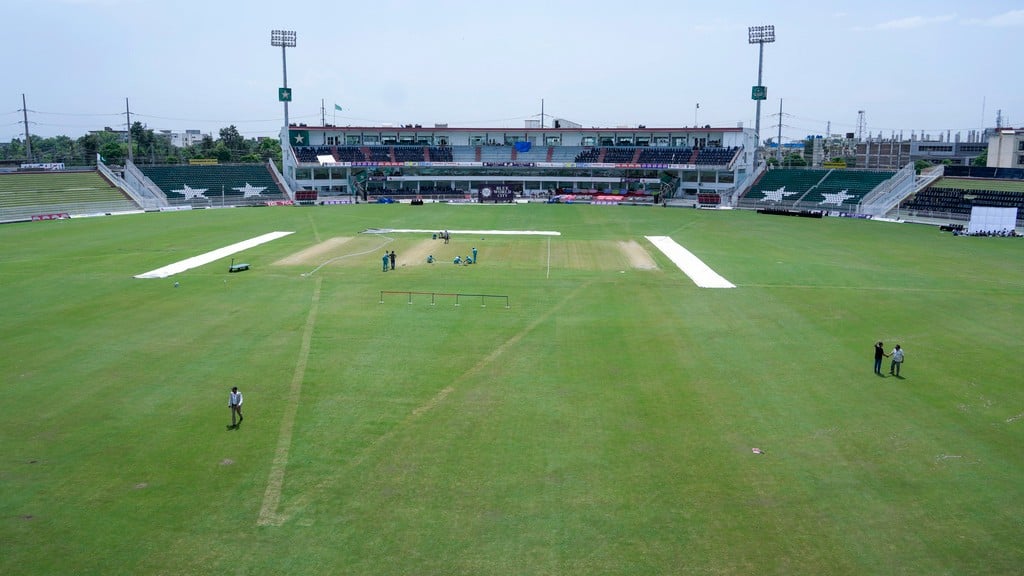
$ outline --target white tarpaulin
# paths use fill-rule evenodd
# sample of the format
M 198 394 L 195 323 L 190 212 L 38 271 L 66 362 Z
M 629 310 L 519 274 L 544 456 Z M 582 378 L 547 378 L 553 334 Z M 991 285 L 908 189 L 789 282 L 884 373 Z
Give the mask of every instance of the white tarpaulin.
M 980 232 L 999 232 L 1016 230 L 1017 208 L 1004 208 L 972 206 L 971 215 L 968 228 L 968 233 L 972 234 Z
M 133 276 L 140 279 L 153 278 L 165 278 L 237 253 L 242 251 L 291 234 L 291 231 L 275 231 L 196 256 L 141 274 Z

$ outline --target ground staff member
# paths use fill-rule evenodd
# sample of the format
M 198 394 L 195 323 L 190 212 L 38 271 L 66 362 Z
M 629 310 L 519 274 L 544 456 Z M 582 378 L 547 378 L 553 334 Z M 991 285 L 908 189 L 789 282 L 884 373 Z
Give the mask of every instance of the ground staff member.
M 232 387 L 229 397 L 229 406 L 231 410 L 232 420 L 232 427 L 234 427 L 241 423 L 243 418 L 242 413 L 243 396 L 237 387 Z M 235 417 L 237 413 L 237 425 Z

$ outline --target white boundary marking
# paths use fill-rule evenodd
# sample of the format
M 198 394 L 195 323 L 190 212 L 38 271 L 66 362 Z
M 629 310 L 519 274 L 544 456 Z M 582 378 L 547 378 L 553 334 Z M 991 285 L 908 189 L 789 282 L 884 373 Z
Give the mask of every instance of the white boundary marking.
M 707 288 L 736 288 L 733 284 L 714 271 L 696 256 L 667 236 L 645 236 L 648 240 L 678 266 L 698 287 Z
M 222 258 L 294 233 L 290 232 L 276 231 L 196 256 L 135 276 L 134 278 L 144 279 L 157 278 L 165 278 L 209 263 Z

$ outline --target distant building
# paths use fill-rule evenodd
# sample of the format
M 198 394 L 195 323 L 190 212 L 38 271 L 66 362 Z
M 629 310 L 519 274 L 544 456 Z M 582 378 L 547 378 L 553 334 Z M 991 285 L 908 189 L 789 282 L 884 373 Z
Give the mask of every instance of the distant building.
M 989 132 L 987 166 L 1001 168 L 1024 168 L 1024 129 L 1002 128 Z
M 809 137 L 813 154 L 811 165 L 818 167 L 834 158 L 841 158 L 852 167 L 882 170 L 898 170 L 909 163 L 921 160 L 936 164 L 969 165 L 990 147 L 981 132 L 971 131 L 963 142 L 959 134 L 940 134 L 937 139 L 929 135 L 920 136 L 913 133 L 908 140 L 901 135 L 885 138 L 881 134 L 857 140 L 851 132 L 843 136 L 819 137 Z
M 180 148 L 186 147 L 200 143 L 205 135 L 199 130 L 190 129 L 183 132 L 177 132 L 169 130 L 161 130 L 160 134 L 170 139 L 171 145 Z

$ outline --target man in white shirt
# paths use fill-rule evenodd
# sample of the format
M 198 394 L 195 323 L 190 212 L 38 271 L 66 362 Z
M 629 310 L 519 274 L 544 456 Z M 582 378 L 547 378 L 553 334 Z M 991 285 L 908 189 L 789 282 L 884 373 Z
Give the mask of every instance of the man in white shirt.
M 241 422 L 243 418 L 242 413 L 243 396 L 237 387 L 233 387 L 229 396 L 229 407 L 231 408 L 232 422 L 232 427 L 237 427 Z M 237 424 L 235 417 L 237 413 Z
M 904 360 L 904 351 L 902 350 L 900 345 L 896 345 L 890 355 L 892 359 L 890 370 L 890 374 L 899 377 L 901 366 Z

